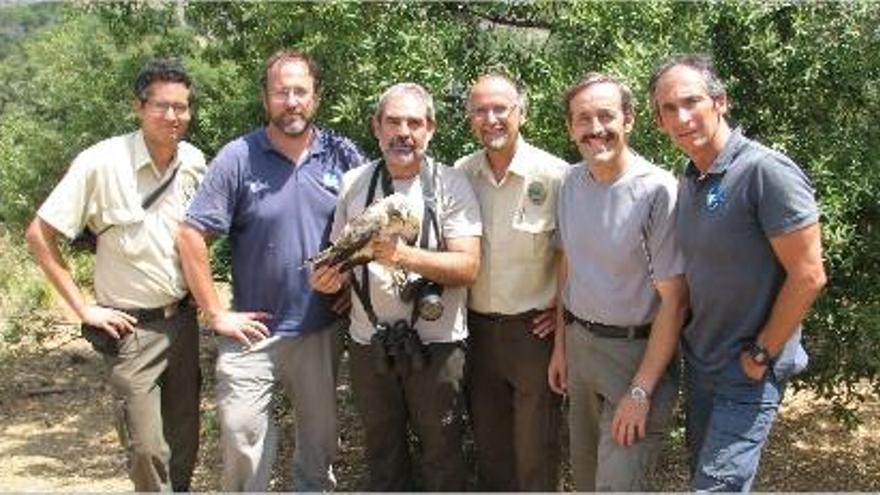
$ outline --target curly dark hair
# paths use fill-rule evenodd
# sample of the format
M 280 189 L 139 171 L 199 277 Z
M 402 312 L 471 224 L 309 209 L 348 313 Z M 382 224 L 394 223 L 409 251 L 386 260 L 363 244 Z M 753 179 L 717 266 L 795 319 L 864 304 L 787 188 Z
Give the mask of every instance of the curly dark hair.
M 152 83 L 157 82 L 172 82 L 185 84 L 186 88 L 192 90 L 192 81 L 186 70 L 178 60 L 170 59 L 156 59 L 149 62 L 141 69 L 134 83 L 133 89 L 135 95 L 141 103 L 145 103 L 149 97 L 149 88 Z M 190 98 L 194 97 L 191 92 Z

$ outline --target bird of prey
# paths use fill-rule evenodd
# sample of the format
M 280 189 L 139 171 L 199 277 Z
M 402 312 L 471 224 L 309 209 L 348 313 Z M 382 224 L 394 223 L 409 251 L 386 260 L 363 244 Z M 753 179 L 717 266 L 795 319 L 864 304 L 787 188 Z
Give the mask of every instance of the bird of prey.
M 353 267 L 370 262 L 374 258 L 370 241 L 374 239 L 400 237 L 409 245 L 413 245 L 417 240 L 421 225 L 421 220 L 414 210 L 407 197 L 399 193 L 394 193 L 375 202 L 345 225 L 338 239 L 328 247 L 306 261 L 306 265 L 313 269 L 325 266 L 335 266 L 341 273 Z

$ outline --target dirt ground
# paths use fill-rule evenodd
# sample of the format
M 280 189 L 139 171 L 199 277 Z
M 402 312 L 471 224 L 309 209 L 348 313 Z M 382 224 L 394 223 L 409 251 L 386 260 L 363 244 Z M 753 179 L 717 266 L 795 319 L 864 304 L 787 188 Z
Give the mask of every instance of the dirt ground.
M 113 424 L 113 405 L 109 390 L 102 377 L 103 363 L 85 342 L 77 338 L 74 326 L 57 327 L 54 337 L 38 345 L 27 341 L 15 346 L 0 347 L 0 430 L 0 491 L 70 492 L 75 491 L 106 492 L 132 490 L 125 472 L 125 463 Z M 849 432 L 832 418 L 830 404 L 817 399 L 809 390 L 787 395 L 771 439 L 755 489 L 762 491 L 880 491 L 880 400 L 874 396 L 860 407 L 861 426 Z M 203 394 L 202 445 L 192 489 L 200 491 L 217 491 L 222 467 L 217 443 L 218 429 L 210 378 L 214 353 L 213 338 L 202 336 L 202 364 L 207 379 Z M 339 387 L 341 432 L 339 460 L 336 471 L 340 491 L 359 490 L 364 472 L 361 427 L 351 407 L 351 396 L 344 364 Z M 675 426 L 664 455 L 659 488 L 669 491 L 686 490 L 681 426 Z M 289 458 L 292 446 L 283 442 L 271 489 L 284 490 L 287 482 L 283 458 Z M 293 423 L 288 408 L 279 403 L 279 417 L 288 431 Z M 571 489 L 570 477 L 565 471 L 563 481 L 564 488 Z

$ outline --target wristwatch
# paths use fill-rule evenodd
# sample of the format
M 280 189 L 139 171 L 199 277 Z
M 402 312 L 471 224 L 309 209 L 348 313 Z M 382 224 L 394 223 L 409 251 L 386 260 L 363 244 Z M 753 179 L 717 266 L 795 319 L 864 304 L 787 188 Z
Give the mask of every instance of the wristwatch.
M 761 366 L 768 366 L 772 364 L 773 358 L 767 348 L 757 342 L 752 342 L 747 348 L 748 353 L 753 362 Z
M 637 402 L 645 402 L 649 400 L 650 394 L 640 385 L 632 384 L 629 390 L 629 394 L 630 398 Z

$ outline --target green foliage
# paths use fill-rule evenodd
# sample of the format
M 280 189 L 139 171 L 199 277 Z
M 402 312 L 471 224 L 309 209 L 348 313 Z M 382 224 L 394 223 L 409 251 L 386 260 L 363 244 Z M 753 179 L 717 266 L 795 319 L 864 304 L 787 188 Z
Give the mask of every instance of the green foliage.
M 24 337 L 26 332 L 47 332 L 46 327 L 34 328 L 38 310 L 46 306 L 52 295 L 37 267 L 30 261 L 26 250 L 19 239 L 11 233 L 0 227 L 0 342 L 7 344 L 17 343 Z M 36 340 L 41 340 L 38 334 Z
M 312 53 L 325 68 L 320 121 L 356 139 L 373 157 L 378 152 L 368 124 L 377 96 L 391 83 L 409 79 L 421 83 L 434 94 L 439 128 L 431 146 L 433 156 L 447 163 L 476 148 L 463 109 L 470 82 L 489 67 L 503 66 L 528 87 L 530 103 L 525 134 L 533 142 L 573 161 L 577 150 L 569 143 L 560 99 L 564 89 L 587 71 L 603 70 L 625 78 L 637 96 L 637 124 L 631 145 L 646 157 L 679 171 L 686 160 L 653 125 L 646 85 L 651 70 L 665 55 L 696 50 L 713 54 L 728 85 L 734 120 L 751 136 L 792 156 L 812 177 L 821 205 L 829 285 L 807 322 L 807 337 L 814 364 L 802 379 L 829 396 L 846 399 L 848 386 L 866 377 L 876 383 L 880 374 L 880 279 L 877 275 L 880 255 L 880 165 L 880 129 L 873 123 L 880 103 L 880 10 L 872 3 L 658 2 L 364 3 L 342 2 L 299 3 L 101 2 L 63 6 L 63 18 L 43 32 L 34 31 L 0 63 L 0 83 L 10 90 L 0 98 L 0 221 L 16 227 L 23 224 L 78 151 L 95 141 L 135 126 L 129 111 L 130 83 L 139 67 L 150 57 L 172 55 L 182 58 L 196 77 L 198 100 L 191 140 L 211 156 L 229 139 L 263 123 L 259 81 L 265 57 L 281 47 L 299 47 Z M 226 274 L 228 257 L 220 255 L 215 268 Z M 218 255 L 229 248 L 220 242 L 213 249 Z

